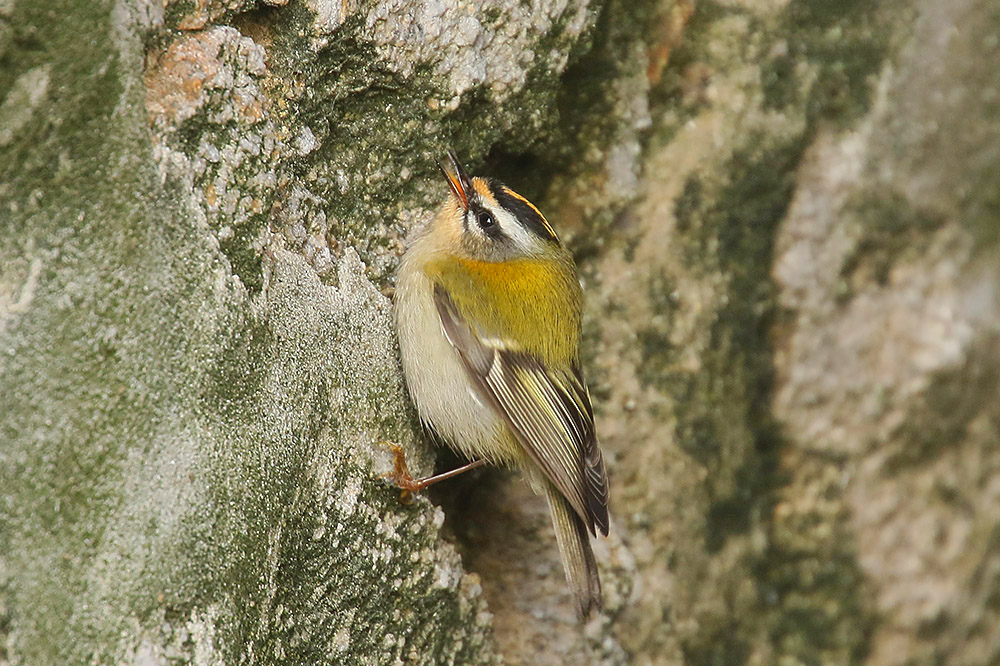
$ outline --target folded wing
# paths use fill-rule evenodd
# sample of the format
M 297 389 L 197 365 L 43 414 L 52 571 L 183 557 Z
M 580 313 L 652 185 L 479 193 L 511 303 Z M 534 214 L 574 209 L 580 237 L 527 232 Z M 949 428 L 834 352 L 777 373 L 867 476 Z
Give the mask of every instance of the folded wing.
M 608 534 L 608 480 L 602 455 L 596 440 L 591 400 L 577 362 L 566 368 L 549 368 L 533 356 L 509 346 L 502 340 L 483 338 L 465 322 L 449 295 L 441 286 L 435 286 L 434 299 L 446 335 L 459 354 L 480 395 L 502 416 L 528 454 L 564 496 L 592 533 Z

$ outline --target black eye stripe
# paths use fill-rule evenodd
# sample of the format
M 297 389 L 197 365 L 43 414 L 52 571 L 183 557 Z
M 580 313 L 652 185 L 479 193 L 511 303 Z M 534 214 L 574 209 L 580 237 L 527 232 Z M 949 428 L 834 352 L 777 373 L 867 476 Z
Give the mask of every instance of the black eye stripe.
M 557 237 L 553 234 L 545 221 L 533 206 L 525 201 L 511 194 L 509 188 L 497 181 L 491 181 L 489 185 L 490 191 L 500 206 L 511 213 L 526 228 L 538 236 L 546 240 L 558 242 Z
M 477 215 L 477 221 L 480 226 L 484 229 L 491 227 L 496 225 L 496 221 L 494 217 L 490 212 L 486 211 L 480 211 Z
M 493 214 L 488 210 L 474 203 L 466 217 L 467 221 L 469 213 L 477 225 L 487 236 L 494 240 L 496 240 L 504 236 L 499 224 Z

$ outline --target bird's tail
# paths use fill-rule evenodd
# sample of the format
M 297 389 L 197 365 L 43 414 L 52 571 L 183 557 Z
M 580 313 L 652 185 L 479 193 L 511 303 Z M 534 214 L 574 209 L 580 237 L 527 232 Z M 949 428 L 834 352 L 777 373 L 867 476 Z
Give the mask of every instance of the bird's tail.
M 590 542 L 590 535 L 584 523 L 558 489 L 549 482 L 547 489 L 547 496 L 560 554 L 567 581 L 576 602 L 578 617 L 583 621 L 590 615 L 591 611 L 602 607 L 602 597 L 601 586 L 597 568 Z

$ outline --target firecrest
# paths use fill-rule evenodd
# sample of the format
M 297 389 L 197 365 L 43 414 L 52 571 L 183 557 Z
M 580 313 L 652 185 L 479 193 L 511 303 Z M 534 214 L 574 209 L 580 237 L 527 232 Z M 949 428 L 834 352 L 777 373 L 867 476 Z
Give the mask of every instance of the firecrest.
M 452 151 L 441 167 L 451 191 L 436 216 L 413 233 L 398 270 L 395 295 L 396 323 L 406 383 L 422 423 L 442 440 L 473 461 L 458 470 L 416 481 L 397 463 L 396 483 L 409 490 L 419 490 L 438 480 L 486 463 L 522 469 L 534 489 L 547 497 L 562 563 L 581 619 L 602 606 L 601 586 L 590 540 L 591 534 L 608 534 L 608 476 L 595 433 L 593 411 L 579 359 L 582 294 L 575 263 L 547 220 L 531 202 L 495 179 L 470 177 Z

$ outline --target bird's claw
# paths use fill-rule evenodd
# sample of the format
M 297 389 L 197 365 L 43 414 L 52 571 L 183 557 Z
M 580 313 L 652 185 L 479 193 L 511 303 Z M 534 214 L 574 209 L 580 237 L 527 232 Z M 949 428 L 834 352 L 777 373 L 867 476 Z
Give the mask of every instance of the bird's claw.
M 393 471 L 381 475 L 381 477 L 387 480 L 401 490 L 400 501 L 406 504 L 410 504 L 413 500 L 413 494 L 422 490 L 424 486 L 421 484 L 420 480 L 414 479 L 408 469 L 403 448 L 396 444 L 390 444 L 389 447 L 393 455 Z

